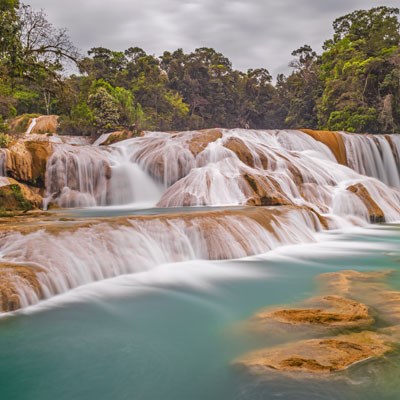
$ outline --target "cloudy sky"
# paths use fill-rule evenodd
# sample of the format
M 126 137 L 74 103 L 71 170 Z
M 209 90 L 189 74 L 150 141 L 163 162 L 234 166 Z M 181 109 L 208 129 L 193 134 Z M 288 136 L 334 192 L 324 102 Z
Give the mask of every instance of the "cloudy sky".
M 165 50 L 174 50 L 181 47 L 187 52 L 199 47 L 212 47 L 229 57 L 235 68 L 245 70 L 249 68 L 266 67 L 275 77 L 278 72 L 287 72 L 291 51 L 306 43 L 319 52 L 323 41 L 332 35 L 332 20 L 356 9 L 365 9 L 380 5 L 399 6 L 399 0 L 385 0 L 381 2 L 368 0 L 24 0 L 35 8 L 43 8 L 54 25 L 67 28 L 72 39 L 78 48 L 85 52 L 92 47 L 101 46 L 117 50 L 123 50 L 132 46 L 139 46 L 149 53 L 159 55 Z

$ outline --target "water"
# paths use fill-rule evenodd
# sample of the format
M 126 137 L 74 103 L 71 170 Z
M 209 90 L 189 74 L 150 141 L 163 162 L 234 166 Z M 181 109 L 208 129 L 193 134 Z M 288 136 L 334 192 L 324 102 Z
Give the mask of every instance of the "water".
M 229 399 L 338 399 L 351 400 L 398 399 L 399 389 L 400 358 L 396 355 L 362 366 L 356 366 L 336 379 L 322 380 L 291 378 L 272 374 L 265 379 L 254 378 L 232 367 L 231 362 L 245 352 L 264 346 L 265 340 L 246 334 L 240 324 L 258 309 L 268 305 L 296 302 L 316 294 L 314 277 L 320 273 L 342 269 L 375 270 L 393 268 L 399 271 L 390 282 L 400 290 L 400 228 L 383 226 L 372 229 L 329 234 L 318 244 L 283 248 L 256 258 L 225 262 L 194 261 L 164 265 L 154 270 L 88 285 L 0 320 L 0 383 L 2 398 L 9 400 L 28 399 L 133 399 L 150 400 L 162 398 L 167 400 L 200 399 L 220 400 Z
M 398 351 L 380 360 L 357 365 L 329 379 L 315 379 L 271 373 L 261 379 L 246 374 L 231 363 L 246 352 L 289 340 L 287 336 L 255 335 L 244 329 L 244 322 L 261 307 L 299 302 L 318 293 L 315 278 L 321 273 L 344 269 L 371 270 L 395 269 L 389 282 L 400 290 L 400 227 L 396 225 L 367 225 L 372 221 L 400 221 L 400 144 L 398 134 L 376 137 L 334 133 L 320 137 L 298 131 L 211 130 L 201 132 L 180 132 L 172 134 L 154 132 L 110 146 L 90 145 L 86 142 L 53 140 L 54 152 L 47 162 L 45 207 L 52 203 L 68 208 L 46 216 L 21 218 L 0 230 L 0 283 L 7 296 L 15 290 L 19 311 L 2 315 L 0 319 L 0 394 L 5 400 L 88 399 L 192 400 L 271 399 L 336 399 L 353 400 L 398 399 L 400 364 Z M 5 173 L 5 154 L 0 153 L 0 175 Z
M 54 153 L 47 162 L 45 207 L 52 202 L 62 207 L 122 206 L 127 207 L 161 207 L 259 205 L 291 204 L 310 207 L 320 214 L 326 215 L 332 222 L 331 226 L 343 226 L 341 219 L 359 224 L 376 220 L 392 222 L 400 219 L 400 159 L 400 140 L 398 135 L 371 136 L 336 133 L 335 139 L 340 141 L 343 148 L 342 160 L 337 159 L 336 148 L 331 142 L 323 143 L 300 131 L 259 131 L 235 129 L 180 132 L 172 134 L 160 132 L 147 132 L 142 136 L 120 142 L 110 146 L 54 144 Z M 378 219 L 371 210 L 379 211 L 382 215 Z
M 3 149 L 0 148 L 0 176 L 2 177 L 7 175 L 6 172 L 7 150 Z

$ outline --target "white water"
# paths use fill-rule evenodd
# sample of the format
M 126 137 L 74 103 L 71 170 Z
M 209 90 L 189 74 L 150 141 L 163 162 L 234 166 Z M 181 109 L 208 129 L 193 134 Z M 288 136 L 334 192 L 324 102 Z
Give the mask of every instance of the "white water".
M 289 209 L 286 213 L 277 212 L 271 216 L 271 228 L 267 229 L 253 219 L 243 215 L 227 215 L 223 212 L 217 212 L 212 215 L 172 216 L 163 219 L 155 218 L 127 218 L 114 222 L 94 223 L 88 227 L 60 226 L 60 231 L 55 234 L 45 229 L 26 234 L 15 232 L 3 233 L 0 238 L 1 257 L 0 262 L 8 262 L 33 265 L 46 271 L 37 273 L 45 299 L 85 284 L 121 275 L 148 270 L 162 264 L 201 259 L 212 260 L 241 258 L 252 255 L 264 253 L 281 245 L 314 241 L 315 232 L 322 229 L 317 217 L 309 211 L 297 209 Z M 19 278 L 18 287 L 21 294 L 21 305 L 25 307 L 38 301 L 37 295 L 27 282 Z
M 5 176 L 7 175 L 6 170 L 7 154 L 7 150 L 3 149 L 0 149 L 0 176 Z
M 26 134 L 31 134 L 31 133 L 37 122 L 37 118 L 33 118 L 27 129 Z
M 55 151 L 48 161 L 46 173 L 46 196 L 45 205 L 55 201 L 60 207 L 88 207 L 112 205 L 124 205 L 136 203 L 145 203 L 151 206 L 155 204 L 161 196 L 161 185 L 157 185 L 138 165 L 130 161 L 129 154 L 127 154 L 124 147 L 107 149 L 91 146 L 75 146 L 64 144 L 54 146 Z
M 376 178 L 390 186 L 400 189 L 400 134 L 386 135 L 358 135 L 341 133 L 345 141 L 347 155 L 349 167 L 362 174 Z
M 300 131 L 272 131 L 224 130 L 221 138 L 204 145 L 201 152 L 191 152 L 192 141 L 201 141 L 202 132 L 185 132 L 174 134 L 154 132 L 106 147 L 58 145 L 49 161 L 47 171 L 47 202 L 54 201 L 63 207 L 86 207 L 143 203 L 163 207 L 242 205 L 252 201 L 255 193 L 247 177 L 251 178 L 270 197 L 284 199 L 288 203 L 308 206 L 335 219 L 339 217 L 355 217 L 368 223 L 369 217 L 367 208 L 356 194 L 349 191 L 348 186 L 362 184 L 376 203 L 385 213 L 386 221 L 400 220 L 400 184 L 400 140 L 398 135 L 376 136 L 342 134 L 350 168 L 339 164 L 328 147 Z M 232 151 L 232 142 L 240 152 Z
M 46 175 L 46 205 L 53 201 L 62 207 L 91 207 L 108 206 L 119 207 L 143 205 L 165 207 L 247 205 L 259 201 L 307 207 L 283 212 L 281 207 L 259 219 L 247 216 L 246 212 L 194 215 L 189 213 L 163 217 L 110 219 L 104 222 L 90 221 L 83 227 L 62 223 L 60 227 L 23 234 L 16 232 L 5 232 L 0 236 L 1 260 L 22 264 L 31 263 L 44 269 L 38 275 L 45 299 L 85 284 L 121 275 L 147 270 L 163 264 L 199 259 L 231 259 L 260 254 L 283 245 L 316 241 L 316 232 L 323 230 L 316 214 L 323 215 L 329 228 L 341 228 L 368 223 L 372 217 L 370 201 L 383 212 L 386 221 L 400 221 L 399 163 L 399 137 L 394 135 L 377 138 L 343 134 L 349 167 L 339 164 L 330 149 L 310 136 L 298 131 L 270 131 L 224 130 L 208 142 L 202 142 L 203 132 L 185 132 L 174 134 L 154 132 L 109 146 L 54 144 L 54 152 L 48 161 Z M 39 299 L 28 283 L 18 278 L 18 288 L 23 306 L 36 303 Z M 371 200 L 367 200 L 348 189 L 353 185 L 361 185 Z

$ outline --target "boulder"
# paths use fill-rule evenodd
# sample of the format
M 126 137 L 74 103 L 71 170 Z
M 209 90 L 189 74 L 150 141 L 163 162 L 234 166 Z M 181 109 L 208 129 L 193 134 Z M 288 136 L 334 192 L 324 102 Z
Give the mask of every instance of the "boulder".
M 59 116 L 55 115 L 44 115 L 36 118 L 35 124 L 29 133 L 36 134 L 56 134 L 57 132 L 58 124 L 58 120 Z
M 274 178 L 247 172 L 242 175 L 244 186 L 243 191 L 249 198 L 246 205 L 253 206 L 269 206 L 288 205 L 292 205 L 290 199 L 286 196 L 278 183 Z

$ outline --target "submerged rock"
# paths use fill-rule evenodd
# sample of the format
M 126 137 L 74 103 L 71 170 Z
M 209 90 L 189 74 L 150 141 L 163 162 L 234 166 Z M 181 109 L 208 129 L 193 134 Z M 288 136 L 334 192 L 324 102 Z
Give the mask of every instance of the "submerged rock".
M 287 335 L 296 328 L 296 341 L 252 352 L 235 361 L 235 365 L 240 365 L 252 373 L 265 374 L 271 370 L 282 372 L 305 372 L 312 375 L 324 374 L 341 371 L 359 362 L 382 356 L 393 349 L 400 340 L 400 292 L 391 290 L 384 280 L 392 271 L 361 272 L 350 270 L 326 273 L 319 276 L 323 291 L 331 294 L 309 299 L 297 308 L 278 308 L 261 311 L 250 320 L 250 327 L 259 332 L 281 338 L 282 329 L 287 341 L 292 337 Z M 321 329 L 340 329 L 341 335 L 317 338 L 321 333 Z M 343 334 L 344 329 L 357 329 L 356 333 Z M 311 328 L 320 328 L 299 332 L 298 328 Z M 393 325 L 381 328 L 382 322 Z M 308 332 L 305 340 L 303 332 Z M 370 330 L 375 327 L 376 333 Z M 370 314 L 373 309 L 374 317 Z
M 304 340 L 284 345 L 261 350 L 251 353 L 236 361 L 235 364 L 243 367 L 252 373 L 263 374 L 272 369 L 283 372 L 305 372 L 315 374 L 338 372 L 344 370 L 357 363 L 376 357 L 380 357 L 387 353 L 393 349 L 390 338 L 385 335 L 368 331 L 319 339 Z
M 335 328 L 347 328 L 364 327 L 372 324 L 374 320 L 370 314 L 369 309 L 366 305 L 340 296 L 331 295 L 310 299 L 305 304 L 306 308 L 281 308 L 274 310 L 268 310 L 258 313 L 252 320 L 258 325 L 264 326 L 269 326 L 276 323 L 294 326 L 313 326 Z

